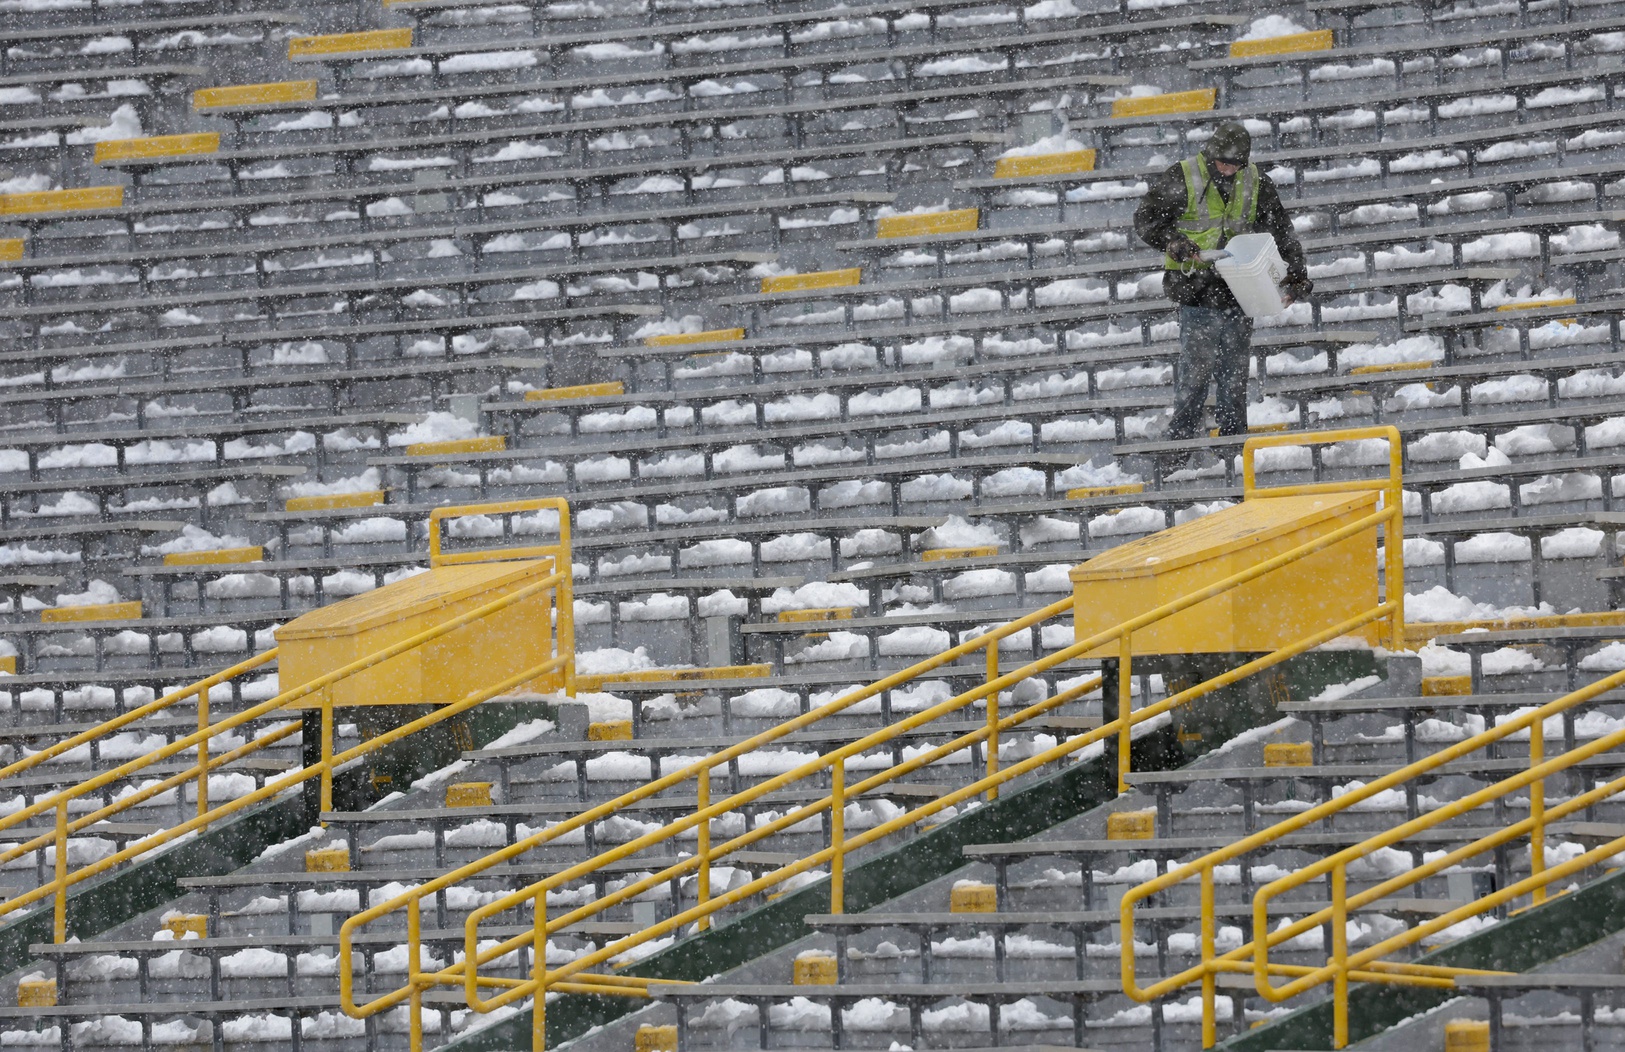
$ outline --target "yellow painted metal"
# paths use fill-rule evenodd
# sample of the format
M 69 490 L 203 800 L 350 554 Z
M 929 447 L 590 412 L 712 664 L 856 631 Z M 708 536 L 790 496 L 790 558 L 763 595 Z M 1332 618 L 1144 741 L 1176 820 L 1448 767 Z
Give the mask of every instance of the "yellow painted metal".
M 1490 1027 L 1487 1021 L 1464 1019 L 1454 1019 L 1446 1022 L 1444 1030 L 1444 1052 L 1491 1052 L 1490 1041 Z
M 445 792 L 445 806 L 449 808 L 463 808 L 488 806 L 493 805 L 492 782 L 466 782 L 448 785 Z
M 777 620 L 781 623 L 795 623 L 837 620 L 850 620 L 853 616 L 855 607 L 834 607 L 832 608 L 814 608 L 780 611 L 777 615 Z
M 624 393 L 624 384 L 620 381 L 607 381 L 603 382 L 527 391 L 525 395 L 525 401 L 558 401 L 612 396 Z
M 207 938 L 208 930 L 208 916 L 203 914 L 178 914 L 164 919 L 164 928 L 178 939 L 190 934 L 198 938 Z
M 939 212 L 883 217 L 877 221 L 877 237 L 881 239 L 937 234 L 975 231 L 979 225 L 979 208 L 967 208 Z
M 797 985 L 836 985 L 838 972 L 837 960 L 834 956 L 824 955 L 799 957 L 793 961 L 792 974 L 792 984 Z
M 1235 41 L 1230 45 L 1229 52 L 1231 58 L 1252 57 L 1329 50 L 1334 47 L 1333 31 L 1327 29 L 1296 33 L 1261 39 Z
M 644 341 L 646 346 L 674 346 L 692 344 L 701 344 L 717 342 L 735 342 L 745 339 L 745 330 L 741 327 L 688 333 L 665 334 L 646 337 Z M 769 291 L 764 284 L 762 291 Z
M 697 901 L 703 906 L 710 898 L 711 863 L 710 859 L 712 823 L 708 820 L 699 825 L 696 832 L 697 838 L 696 852 L 702 860 L 697 879 Z M 696 811 L 705 811 L 710 805 L 711 769 L 703 765 L 696 773 Z M 710 917 L 704 916 L 697 923 L 698 930 L 710 929 Z
M 675 1025 L 641 1025 L 634 1035 L 634 1052 L 677 1052 L 677 1029 Z
M 847 801 L 845 757 L 837 757 L 831 768 L 831 795 L 830 800 L 831 838 L 830 911 L 834 914 L 844 913 L 844 866 L 846 853 L 845 816 Z
M 1081 487 L 1070 489 L 1066 492 L 1066 498 L 1070 500 L 1084 499 L 1101 496 L 1129 494 L 1143 492 L 1145 487 L 1144 482 L 1135 482 L 1119 484 Z
M 263 561 L 264 557 L 263 545 L 231 548 L 169 553 L 164 556 L 163 564 L 169 566 L 192 565 L 230 564 L 257 562 Z
M 1311 743 L 1266 743 L 1263 749 L 1263 761 L 1265 767 L 1306 767 L 1313 765 L 1313 752 Z
M 313 80 L 295 81 L 225 86 L 195 90 L 193 96 L 193 108 L 197 111 L 312 101 L 317 98 L 317 82 Z
M 141 600 L 115 603 L 78 606 L 51 607 L 40 610 L 40 621 L 46 623 L 77 622 L 95 622 L 140 619 L 143 608 Z
M 997 911 L 997 899 L 995 886 L 990 884 L 966 882 L 955 885 L 950 892 L 950 913 L 992 913 Z
M 1288 432 L 1290 424 L 1283 422 L 1278 423 L 1249 425 L 1247 429 L 1249 434 L 1261 434 Z M 1215 427 L 1208 430 L 1209 437 L 1214 438 L 1222 437 L 1219 428 Z
M 1571 306 L 1577 304 L 1577 299 L 1573 295 L 1512 302 L 1500 305 L 1496 309 L 1501 312 L 1517 311 L 1557 306 Z
M 277 629 L 280 681 L 286 688 L 296 687 L 506 593 L 557 572 L 552 559 L 441 566 L 303 614 Z M 340 706 L 437 704 L 455 700 L 475 684 L 541 663 L 551 656 L 553 595 L 550 589 L 454 633 L 348 678 L 305 704 Z M 534 686 L 539 691 L 560 689 L 556 676 Z
M 506 436 L 479 436 L 465 439 L 413 443 L 406 446 L 406 455 L 411 456 L 425 456 L 448 455 L 502 451 L 506 449 Z
M 988 557 L 996 555 L 999 550 L 997 545 L 952 547 L 925 550 L 921 554 L 921 561 L 926 562 L 953 560 L 958 559 Z
M 348 849 L 343 846 L 310 850 L 305 853 L 305 868 L 307 872 L 320 873 L 349 872 L 351 867 Z
M 285 511 L 294 512 L 375 506 L 384 503 L 386 493 L 382 490 L 372 490 L 335 494 L 295 497 L 286 500 Z
M 412 48 L 413 34 L 412 28 L 397 28 L 337 34 L 290 38 L 287 55 L 289 59 L 309 58 L 345 54 L 359 54 Z
M 1212 110 L 1216 104 L 1216 89 L 1208 88 L 1150 96 L 1127 97 L 1114 100 L 1111 112 L 1112 118 L 1126 118 Z
M 123 206 L 124 188 L 118 185 L 8 194 L 0 194 L 0 215 L 23 215 L 118 208 Z
M 1095 675 L 1011 714 L 1002 716 L 848 785 L 844 765 L 849 758 L 879 750 L 897 738 L 1170 617 L 1383 524 L 1395 529 L 1401 505 L 1394 504 L 1070 645 L 722 799 L 713 800 L 662 826 L 473 910 L 465 923 L 464 960 L 358 1003 L 353 979 L 355 939 L 367 926 L 398 911 L 419 909 L 422 900 L 624 809 L 967 656 L 1071 613 L 1075 601 L 1070 597 L 998 627 L 720 751 L 372 907 L 347 920 L 339 933 L 341 1003 L 347 1014 L 361 1019 L 401 1004 L 420 1005 L 422 991 L 432 986 L 461 986 L 470 1009 L 483 1013 L 578 984 L 605 985 L 588 970 L 758 895 L 768 895 L 787 882 L 827 864 L 833 873 L 843 855 L 927 823 L 940 813 L 1112 737 L 1124 736 L 1134 727 L 1377 621 L 1393 621 L 1399 604 L 1386 601 L 1222 673 L 1041 751 L 850 836 L 832 820 L 830 845 L 525 981 L 481 975 L 481 967 L 540 942 L 544 937 L 703 870 L 713 862 L 821 815 L 833 817 L 844 803 L 964 751 L 1097 689 L 1101 678 Z M 628 881 L 600 898 L 504 939 L 481 938 L 481 926 L 506 911 L 530 907 L 549 891 L 569 886 L 603 867 L 680 838 L 785 787 L 827 777 L 830 795 L 784 812 L 727 841 L 686 855 L 663 869 Z M 1396 435 L 1390 427 L 1294 437 L 1298 443 Z M 628 978 L 621 992 L 635 997 L 644 981 Z M 1344 485 L 1345 490 L 1372 489 L 1373 482 Z M 1251 448 L 1243 451 L 1250 489 Z M 414 1014 L 411 1025 L 421 1037 L 422 1019 Z M 413 941 L 408 956 L 423 948 Z
M 24 1008 L 35 1007 L 55 1007 L 57 1003 L 57 985 L 55 979 L 25 979 L 18 982 L 17 995 L 17 1005 Z
M 9 655 L 0 656 L 0 672 L 3 672 L 15 675 L 17 671 L 17 656 L 13 654 Z
M 1077 603 L 1074 632 L 1079 640 L 1133 615 L 1369 515 L 1378 500 L 1376 492 L 1358 494 L 1311 494 L 1250 500 L 1159 533 L 1112 548 L 1070 571 Z M 1377 603 L 1377 529 L 1373 527 L 1243 588 L 1229 591 L 1185 613 L 1135 634 L 1134 645 L 1138 654 L 1259 652 L 1272 650 L 1316 627 L 1344 619 Z M 1115 645 L 1089 656 L 1116 657 Z
M 827 271 L 784 275 L 762 278 L 760 292 L 764 294 L 770 294 L 826 288 L 854 286 L 861 283 L 861 268 L 847 268 Z
M 13 262 L 23 260 L 26 242 L 21 238 L 0 239 L 0 262 Z
M 193 133 L 120 140 L 107 140 L 97 143 L 93 155 L 94 163 L 101 164 L 116 161 L 204 155 L 219 152 L 220 136 L 218 132 Z
M 632 740 L 633 736 L 632 720 L 615 720 L 590 723 L 588 728 L 587 741 L 613 741 Z
M 1006 157 L 998 160 L 995 166 L 994 178 L 1019 178 L 1093 171 L 1096 163 L 1096 151 L 1092 148 L 1036 155 Z
M 1155 835 L 1155 811 L 1125 811 L 1108 814 L 1106 833 L 1108 840 L 1144 840 L 1153 839 Z
M 1354 367 L 1348 370 L 1348 375 L 1362 375 L 1375 374 L 1398 371 L 1412 371 L 1432 368 L 1439 363 L 1431 361 L 1417 361 L 1413 362 L 1397 362 Z
M 1420 693 L 1421 697 L 1463 696 L 1472 694 L 1472 683 L 1470 674 L 1458 676 L 1442 676 L 1424 677 L 1421 682 Z

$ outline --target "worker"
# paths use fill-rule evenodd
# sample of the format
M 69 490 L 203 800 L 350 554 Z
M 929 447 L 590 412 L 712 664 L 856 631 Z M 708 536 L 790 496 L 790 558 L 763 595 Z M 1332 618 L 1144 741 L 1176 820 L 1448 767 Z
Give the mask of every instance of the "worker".
M 1217 381 L 1216 415 L 1220 435 L 1243 435 L 1247 430 L 1246 401 L 1253 324 L 1213 265 L 1198 258 L 1201 251 L 1223 248 L 1233 235 L 1251 232 L 1271 233 L 1287 270 L 1282 286 L 1284 302 L 1305 301 L 1312 291 L 1304 254 L 1275 186 L 1250 160 L 1251 136 L 1241 123 L 1229 121 L 1217 125 L 1199 154 L 1167 169 L 1151 186 L 1135 212 L 1135 231 L 1146 244 L 1165 253 L 1164 292 L 1179 307 L 1180 349 L 1174 412 L 1164 436 L 1172 441 L 1192 438 L 1200 425 L 1210 381 Z

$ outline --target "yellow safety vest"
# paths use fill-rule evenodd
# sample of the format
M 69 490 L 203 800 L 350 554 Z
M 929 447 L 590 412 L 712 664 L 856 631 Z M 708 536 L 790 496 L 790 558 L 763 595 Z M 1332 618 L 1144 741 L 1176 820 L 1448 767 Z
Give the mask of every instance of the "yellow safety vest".
M 1220 194 L 1214 181 L 1224 177 L 1209 171 L 1205 157 L 1199 156 L 1180 162 L 1187 192 L 1187 208 L 1176 224 L 1178 231 L 1204 251 L 1220 248 L 1233 236 L 1254 229 L 1258 204 L 1258 168 L 1250 162 L 1236 173 L 1228 202 Z M 1181 262 L 1165 255 L 1165 269 L 1188 271 L 1194 268 L 1207 268 L 1212 264 L 1198 261 Z

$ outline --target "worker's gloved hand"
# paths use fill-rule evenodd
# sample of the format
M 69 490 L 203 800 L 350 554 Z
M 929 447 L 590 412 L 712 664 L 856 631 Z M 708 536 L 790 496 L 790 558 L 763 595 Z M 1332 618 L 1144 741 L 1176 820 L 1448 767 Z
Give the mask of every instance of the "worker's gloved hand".
M 1199 260 L 1200 248 L 1188 238 L 1182 237 L 1175 237 L 1169 244 L 1167 250 L 1168 255 L 1175 260 L 1182 262 Z
M 1309 302 L 1314 285 L 1306 279 L 1299 281 L 1290 281 L 1282 284 L 1282 291 L 1289 305 L 1296 302 Z

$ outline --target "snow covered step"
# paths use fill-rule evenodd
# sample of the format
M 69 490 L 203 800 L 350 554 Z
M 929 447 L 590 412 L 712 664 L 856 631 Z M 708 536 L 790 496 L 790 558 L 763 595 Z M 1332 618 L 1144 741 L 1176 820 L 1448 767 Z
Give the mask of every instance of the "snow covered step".
M 16 643 L 22 655 L 20 670 L 34 671 L 40 659 L 69 657 L 91 661 L 102 667 L 109 657 L 119 656 L 143 659 L 148 667 L 157 671 L 166 654 L 180 654 L 187 669 L 199 664 L 199 655 L 232 654 L 243 656 L 273 644 L 269 634 L 274 626 L 298 616 L 296 611 L 264 610 L 221 614 L 126 618 L 98 621 L 50 622 L 6 625 L 4 634 Z M 189 675 L 178 668 L 174 673 L 178 678 Z

